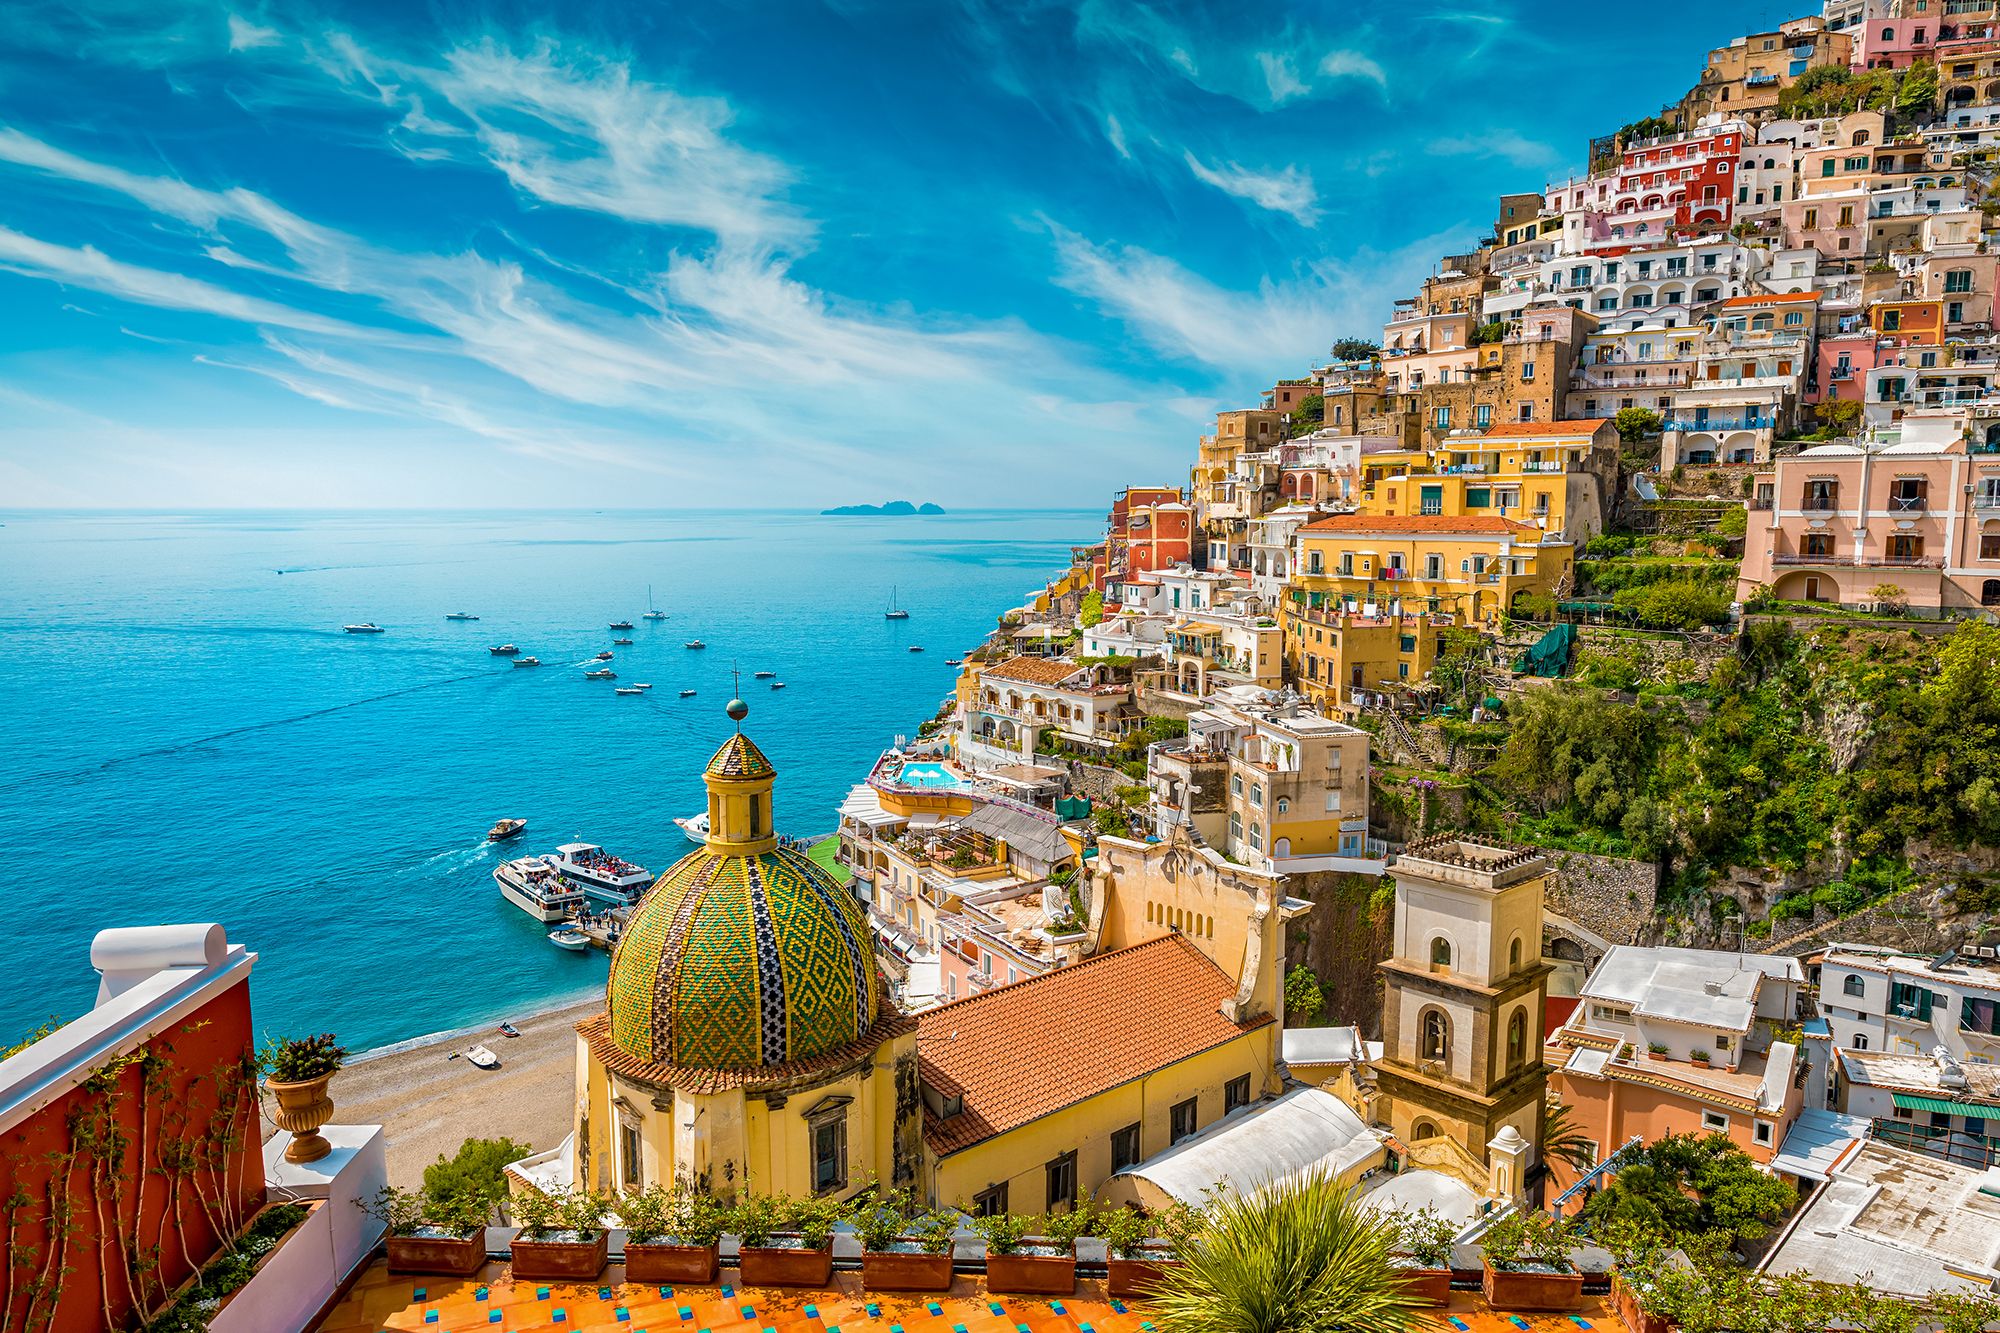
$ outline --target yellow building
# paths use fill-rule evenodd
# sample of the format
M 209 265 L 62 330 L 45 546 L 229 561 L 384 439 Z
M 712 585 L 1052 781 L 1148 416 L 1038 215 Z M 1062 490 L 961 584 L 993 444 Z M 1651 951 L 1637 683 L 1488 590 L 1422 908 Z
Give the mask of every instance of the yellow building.
M 1480 434 L 1465 433 L 1444 438 L 1429 452 L 1413 450 L 1364 455 L 1360 509 L 1365 513 L 1386 516 L 1491 516 L 1527 523 L 1555 537 L 1579 543 L 1603 531 L 1615 496 L 1619 438 L 1609 418 L 1496 425 Z
M 1303 662 L 1309 612 L 1358 614 L 1368 618 L 1452 614 L 1462 623 L 1492 628 L 1521 592 L 1551 593 L 1570 572 L 1574 550 L 1568 542 L 1551 541 L 1541 529 L 1496 515 L 1454 516 L 1434 514 L 1388 515 L 1333 515 L 1301 527 L 1294 538 L 1293 574 L 1284 603 L 1287 651 L 1296 665 Z
M 1438 657 L 1445 651 L 1445 633 L 1459 623 L 1454 615 L 1362 613 L 1336 601 L 1317 607 L 1303 605 L 1287 608 L 1287 657 L 1293 686 L 1329 713 L 1340 706 L 1358 706 L 1354 691 L 1387 692 L 1427 681 Z

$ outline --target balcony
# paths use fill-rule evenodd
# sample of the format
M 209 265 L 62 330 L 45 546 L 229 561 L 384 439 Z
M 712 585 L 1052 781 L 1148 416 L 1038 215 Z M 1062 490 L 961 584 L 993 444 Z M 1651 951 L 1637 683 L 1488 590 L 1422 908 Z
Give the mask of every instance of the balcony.
M 1924 512 L 1927 508 L 1927 499 L 1923 496 L 1891 496 L 1888 507 L 1891 512 L 1903 513 L 1908 512 Z
M 1805 496 L 1800 503 L 1801 510 L 1807 512 L 1825 512 L 1829 513 L 1838 511 L 1838 502 L 1836 497 L 1828 496 Z
M 1911 557 L 1862 555 L 1856 563 L 1866 567 L 1922 569 L 1937 569 L 1942 567 L 1942 559 L 1921 556 Z
M 1775 417 L 1763 415 L 1748 415 L 1739 417 L 1723 417 L 1668 420 L 1663 427 L 1664 432 L 1716 432 L 1770 430 L 1776 427 Z

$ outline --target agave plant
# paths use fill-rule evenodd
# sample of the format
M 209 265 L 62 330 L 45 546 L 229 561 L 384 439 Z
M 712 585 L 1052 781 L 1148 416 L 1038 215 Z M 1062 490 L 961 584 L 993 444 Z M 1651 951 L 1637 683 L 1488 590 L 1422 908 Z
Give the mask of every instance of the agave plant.
M 1152 1300 L 1164 1325 L 1186 1333 L 1400 1333 L 1410 1326 L 1415 1311 L 1401 1271 L 1390 1259 L 1398 1239 L 1394 1224 L 1359 1210 L 1338 1178 L 1316 1170 L 1249 1195 L 1224 1194 L 1208 1208 L 1202 1223 L 1180 1242 L 1182 1263 L 1170 1270 Z

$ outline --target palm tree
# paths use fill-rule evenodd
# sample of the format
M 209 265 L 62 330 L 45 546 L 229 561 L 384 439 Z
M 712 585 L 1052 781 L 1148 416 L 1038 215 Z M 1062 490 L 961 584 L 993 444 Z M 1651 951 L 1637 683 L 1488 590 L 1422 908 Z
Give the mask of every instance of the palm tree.
M 1567 1105 L 1552 1098 L 1546 1102 L 1541 1138 L 1540 1153 L 1544 1166 L 1558 1161 L 1569 1167 L 1573 1175 L 1579 1177 L 1596 1165 L 1596 1145 L 1577 1128 Z
M 1348 1188 L 1324 1170 L 1316 1170 L 1248 1195 L 1228 1194 L 1217 1200 L 1180 1248 L 1180 1259 L 1152 1300 L 1162 1327 L 1181 1333 L 1400 1333 L 1409 1327 L 1415 1310 L 1402 1272 L 1388 1260 L 1397 1233 L 1390 1222 L 1362 1211 L 1350 1198 Z

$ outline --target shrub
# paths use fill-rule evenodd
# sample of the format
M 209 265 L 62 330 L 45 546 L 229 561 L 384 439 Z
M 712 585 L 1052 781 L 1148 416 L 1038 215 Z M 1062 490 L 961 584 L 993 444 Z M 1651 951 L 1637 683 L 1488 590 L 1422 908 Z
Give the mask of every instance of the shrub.
M 1296 1014 L 1308 1020 L 1318 1016 L 1324 1009 L 1325 1002 L 1324 991 L 1316 975 L 1307 967 L 1300 965 L 1294 967 L 1286 976 L 1284 984 L 1284 1003 L 1288 1013 Z
M 1042 1221 L 1042 1232 L 1055 1243 L 1066 1248 L 1071 1247 L 1078 1238 L 1093 1235 L 1100 1214 L 1089 1199 L 1079 1197 L 1065 1212 L 1048 1214 Z
M 730 1225 L 743 1245 L 754 1248 L 766 1246 L 770 1240 L 786 1223 L 784 1200 L 777 1196 L 753 1194 L 744 1198 L 730 1213 Z
M 1397 1214 L 1398 1246 L 1415 1260 L 1417 1266 L 1428 1269 L 1443 1269 L 1450 1266 L 1455 1227 L 1430 1209 Z
M 575 1233 L 580 1240 L 592 1238 L 604 1229 L 604 1217 L 610 1210 L 610 1202 L 604 1195 L 588 1190 L 571 1190 L 562 1197 L 557 1212 L 557 1220 L 563 1229 Z
M 331 1032 L 300 1038 L 276 1038 L 269 1041 L 258 1054 L 259 1066 L 273 1082 L 284 1083 L 302 1082 L 332 1075 L 341 1068 L 348 1054 Z
M 558 1229 L 561 1201 L 556 1197 L 538 1190 L 528 1190 L 515 1199 L 512 1210 L 521 1235 L 530 1240 L 544 1239 Z
M 467 1138 L 452 1158 L 440 1157 L 423 1171 L 423 1182 L 426 1193 L 435 1198 L 462 1195 L 482 1200 L 489 1209 L 505 1204 L 508 1192 L 504 1166 L 530 1155 L 533 1148 L 506 1138 L 492 1139 Z
M 829 1196 L 812 1196 L 789 1200 L 782 1211 L 786 1225 L 800 1235 L 807 1248 L 822 1249 L 827 1247 L 837 1226 L 850 1218 L 850 1206 Z
M 971 1227 L 984 1241 L 990 1254 L 1007 1255 L 1017 1252 L 1030 1232 L 1035 1219 L 1009 1213 L 1000 1213 L 971 1219 Z

